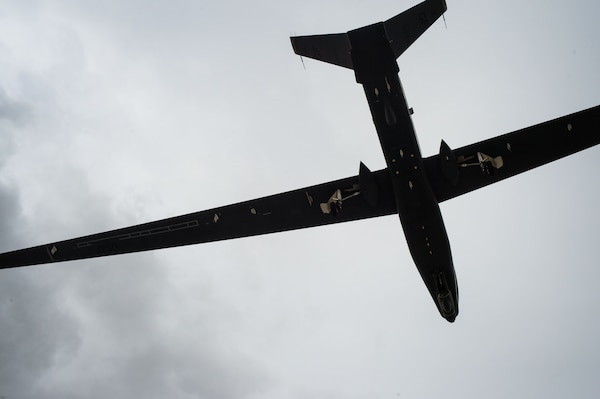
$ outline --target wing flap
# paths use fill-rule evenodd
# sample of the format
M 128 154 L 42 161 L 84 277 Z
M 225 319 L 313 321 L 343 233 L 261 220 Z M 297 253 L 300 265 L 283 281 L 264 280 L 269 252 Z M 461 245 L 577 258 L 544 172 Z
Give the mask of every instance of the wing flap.
M 378 187 L 379 196 L 376 205 L 361 196 L 359 176 L 352 177 L 226 206 L 82 237 L 0 254 L 0 268 L 7 268 L 104 256 L 232 239 L 375 217 L 397 213 L 387 169 L 372 173 L 372 179 Z M 320 204 L 329 202 L 332 195 L 339 191 L 346 200 L 335 215 L 322 212 Z

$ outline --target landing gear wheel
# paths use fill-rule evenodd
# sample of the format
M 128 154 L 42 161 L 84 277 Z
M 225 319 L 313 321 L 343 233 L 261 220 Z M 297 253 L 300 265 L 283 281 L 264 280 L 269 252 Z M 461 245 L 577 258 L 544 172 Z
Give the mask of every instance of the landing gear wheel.
M 330 204 L 331 213 L 334 217 L 335 216 L 342 210 L 342 202 L 341 200 L 339 201 L 335 201 Z

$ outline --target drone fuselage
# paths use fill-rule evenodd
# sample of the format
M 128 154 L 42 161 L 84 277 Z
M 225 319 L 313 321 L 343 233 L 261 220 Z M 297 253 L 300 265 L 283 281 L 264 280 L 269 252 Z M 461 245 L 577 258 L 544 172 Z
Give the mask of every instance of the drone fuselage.
M 438 204 L 423 166 L 423 162 L 411 116 L 398 75 L 399 69 L 383 22 L 348 32 L 348 36 L 351 46 L 351 57 L 357 81 L 363 86 L 388 168 L 398 212 L 411 255 L 435 303 L 443 317 L 452 323 L 458 314 L 458 291 L 449 242 Z

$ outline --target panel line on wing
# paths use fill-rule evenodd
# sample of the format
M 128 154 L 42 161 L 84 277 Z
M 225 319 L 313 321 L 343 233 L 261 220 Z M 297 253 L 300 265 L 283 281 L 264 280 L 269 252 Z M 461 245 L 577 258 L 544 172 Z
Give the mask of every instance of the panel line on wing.
M 99 239 L 80 242 L 76 244 L 77 248 L 82 248 L 91 246 L 95 243 L 112 239 L 123 240 L 131 239 L 136 238 L 143 236 L 147 236 L 166 233 L 200 226 L 198 220 L 193 220 L 191 221 L 163 227 L 137 231 L 130 233 L 122 234 L 100 238 Z

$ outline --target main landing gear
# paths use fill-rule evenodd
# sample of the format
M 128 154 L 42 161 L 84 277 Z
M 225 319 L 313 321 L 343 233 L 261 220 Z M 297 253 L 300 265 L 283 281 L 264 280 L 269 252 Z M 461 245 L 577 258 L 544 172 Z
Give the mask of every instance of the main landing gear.
M 442 174 L 451 185 L 456 186 L 458 183 L 461 175 L 460 170 L 462 168 L 479 167 L 482 173 L 488 176 L 493 175 L 495 171 L 503 167 L 504 163 L 502 156 L 491 156 L 479 151 L 472 155 L 464 155 L 456 156 L 447 144 L 442 140 L 440 147 L 439 164 Z M 510 146 L 508 143 L 507 148 L 510 152 Z
M 333 216 L 337 216 L 341 211 L 343 206 L 343 202 L 353 197 L 360 195 L 360 193 L 358 185 L 355 185 L 351 188 L 342 190 L 347 194 L 344 198 L 341 189 L 337 189 L 329 199 L 326 203 L 320 203 L 320 208 L 323 214 L 329 214 Z
M 351 198 L 361 195 L 362 199 L 368 204 L 372 206 L 376 206 L 378 201 L 378 186 L 374 174 L 370 171 L 368 167 L 361 162 L 359 169 L 359 184 L 354 184 L 350 187 L 341 189 L 337 189 L 325 203 L 320 203 L 320 208 L 323 214 L 328 214 L 336 217 L 341 211 L 343 206 L 343 202 Z
M 460 166 L 464 168 L 474 166 L 478 166 L 481 168 L 482 172 L 488 175 L 493 175 L 495 170 L 500 169 L 503 165 L 503 159 L 501 156 L 493 157 L 477 151 L 476 155 L 466 157 L 461 155 L 457 160 Z M 472 162 L 470 163 L 466 162 L 472 160 L 476 157 L 478 162 Z

